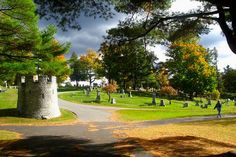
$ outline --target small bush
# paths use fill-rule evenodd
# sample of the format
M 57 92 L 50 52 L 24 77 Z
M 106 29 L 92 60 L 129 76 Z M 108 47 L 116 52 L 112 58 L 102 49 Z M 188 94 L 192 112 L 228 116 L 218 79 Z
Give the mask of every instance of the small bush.
M 109 91 L 109 93 L 113 93 L 117 91 L 118 85 L 117 86 L 116 82 L 112 82 L 114 83 L 111 83 L 107 85 L 104 87 L 103 88 L 104 91 L 108 93 Z
M 160 92 L 161 94 L 165 94 L 171 96 L 176 96 L 177 95 L 177 91 L 171 86 L 165 86 L 161 88 Z
M 211 98 L 214 100 L 216 100 L 220 98 L 220 92 L 217 90 L 213 90 L 210 94 Z

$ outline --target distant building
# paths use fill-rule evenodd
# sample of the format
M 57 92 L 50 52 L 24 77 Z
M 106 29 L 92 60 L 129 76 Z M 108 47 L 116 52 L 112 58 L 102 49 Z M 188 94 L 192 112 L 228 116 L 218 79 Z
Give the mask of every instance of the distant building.
M 89 82 L 90 81 L 78 81 L 76 84 L 76 81 L 71 81 L 69 77 L 68 78 L 68 79 L 59 85 L 62 86 L 63 86 L 63 87 L 67 85 L 74 86 L 76 86 L 78 82 L 78 85 L 80 87 L 88 86 L 90 85 Z M 108 83 L 108 81 L 105 77 L 100 79 L 94 79 L 96 80 L 92 83 L 92 87 L 97 87 L 97 86 L 101 87 Z

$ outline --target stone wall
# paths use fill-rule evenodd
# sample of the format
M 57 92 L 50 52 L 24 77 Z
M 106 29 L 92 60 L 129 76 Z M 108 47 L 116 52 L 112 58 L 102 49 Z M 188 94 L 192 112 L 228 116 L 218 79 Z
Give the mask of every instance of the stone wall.
M 52 118 L 57 117 L 61 115 L 58 104 L 57 88 L 56 77 L 54 76 L 49 77 L 44 75 L 45 76 L 22 76 L 18 81 L 19 88 L 18 91 L 18 97 L 17 108 L 20 115 L 24 117 L 39 118 L 37 119 Z

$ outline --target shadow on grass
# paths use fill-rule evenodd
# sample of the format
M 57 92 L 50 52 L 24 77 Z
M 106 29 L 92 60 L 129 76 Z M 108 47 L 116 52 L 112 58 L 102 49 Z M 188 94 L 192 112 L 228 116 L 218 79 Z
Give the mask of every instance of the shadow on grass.
M 128 138 L 124 139 L 117 143 L 113 143 L 93 144 L 90 140 L 84 139 L 76 139 L 68 137 L 54 136 L 34 136 L 26 139 L 22 139 L 18 141 L 11 143 L 11 141 L 0 141 L 0 149 L 1 149 L 0 156 L 30 156 L 55 156 L 59 157 L 64 156 L 74 157 L 72 156 L 89 157 L 102 157 L 125 156 L 129 156 L 133 154 L 140 154 L 142 150 L 155 151 L 159 153 L 157 154 L 168 156 L 180 156 L 184 157 L 195 156 L 214 156 L 216 157 L 218 156 L 229 157 L 233 155 L 229 153 L 218 154 L 208 150 L 206 146 L 223 147 L 229 149 L 236 149 L 235 145 L 209 140 L 208 139 L 190 136 L 186 136 L 166 137 L 153 140 L 147 140 L 136 138 Z M 1 146 L 1 143 L 5 144 Z M 144 149 L 141 146 L 142 145 Z
M 212 155 L 217 153 L 211 150 L 214 146 L 216 150 L 220 148 L 229 149 L 236 149 L 236 145 L 229 144 L 221 142 L 210 140 L 205 138 L 190 136 L 176 136 L 174 137 L 165 137 L 152 140 L 136 139 L 139 143 L 145 147 L 145 149 L 150 150 L 148 151 L 158 152 L 158 154 L 162 154 L 161 156 L 163 155 L 172 157 L 173 156 L 180 156 L 184 157 L 195 156 L 214 156 Z M 222 154 L 217 154 L 223 156 L 228 156 L 227 152 L 226 152 Z
M 140 107 L 151 106 L 157 106 L 158 104 L 147 103 L 143 103 L 145 104 L 139 105 Z
M 0 109 L 0 117 L 19 117 L 18 113 L 16 108 L 12 108 L 8 109 Z

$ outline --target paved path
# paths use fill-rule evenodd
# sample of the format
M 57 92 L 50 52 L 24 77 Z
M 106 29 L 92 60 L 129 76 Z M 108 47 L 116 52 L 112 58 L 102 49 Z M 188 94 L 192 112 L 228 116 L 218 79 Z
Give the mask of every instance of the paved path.
M 0 129 L 9 130 L 21 133 L 24 139 L 18 141 L 1 150 L 0 151 L 0 156 L 15 156 L 9 153 L 22 151 L 27 150 L 32 154 L 36 156 L 68 156 L 72 157 L 74 156 L 99 157 L 110 156 L 108 157 L 116 156 L 120 156 L 120 152 L 128 152 L 138 157 L 149 157 L 153 155 L 145 151 L 136 143 L 134 139 L 125 139 L 115 138 L 113 132 L 117 130 L 124 129 L 128 129 L 140 127 L 145 127 L 153 125 L 159 125 L 173 123 L 187 122 L 199 120 L 205 120 L 216 119 L 216 116 L 202 117 L 182 118 L 166 120 L 152 121 L 147 121 L 136 123 L 129 124 L 125 123 L 115 122 L 110 118 L 113 112 L 123 108 L 104 107 L 81 105 L 73 103 L 59 99 L 59 103 L 60 107 L 70 110 L 75 113 L 78 117 L 80 121 L 79 123 L 73 125 L 55 126 L 0 126 Z M 123 147 L 117 148 L 116 146 L 120 144 L 120 143 L 124 143 L 126 146 L 132 143 L 134 147 Z M 224 115 L 224 117 L 236 117 L 236 115 Z M 1 140 L 0 142 L 0 149 L 1 147 Z
M 83 105 L 70 102 L 60 99 L 59 100 L 59 106 L 63 108 L 67 109 L 73 112 L 78 116 L 81 121 L 86 122 L 107 122 L 112 121 L 110 118 L 113 111 L 119 110 L 121 108 L 109 107 L 103 107 L 95 106 Z

